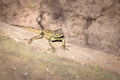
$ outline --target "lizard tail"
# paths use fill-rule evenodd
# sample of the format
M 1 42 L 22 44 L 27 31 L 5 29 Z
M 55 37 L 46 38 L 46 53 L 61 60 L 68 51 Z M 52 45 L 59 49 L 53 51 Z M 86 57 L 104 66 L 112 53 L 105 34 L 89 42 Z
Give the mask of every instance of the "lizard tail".
M 27 30 L 35 33 L 40 33 L 41 30 L 39 29 L 34 28 L 29 26 L 25 26 L 14 24 L 10 24 L 13 26 Z

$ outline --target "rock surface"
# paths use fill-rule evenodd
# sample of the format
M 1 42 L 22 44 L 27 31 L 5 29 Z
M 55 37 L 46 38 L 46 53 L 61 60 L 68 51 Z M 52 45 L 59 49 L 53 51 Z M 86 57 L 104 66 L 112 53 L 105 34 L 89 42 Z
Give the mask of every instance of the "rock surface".
M 110 71 L 115 72 L 119 74 L 120 72 L 120 57 L 117 57 L 117 56 L 105 53 L 95 50 L 87 48 L 77 47 L 74 45 L 67 43 L 66 42 L 68 50 L 69 51 L 65 51 L 60 48 L 61 44 L 60 44 L 56 42 L 56 44 L 53 43 L 53 44 L 57 50 L 57 53 L 54 53 L 50 51 L 52 50 L 48 48 L 50 47 L 47 40 L 43 38 L 43 39 L 38 40 L 34 40 L 31 45 L 28 45 L 27 43 L 29 39 L 35 35 L 39 35 L 34 33 L 33 33 L 29 31 L 16 27 L 0 22 L 0 35 L 2 36 L 6 36 L 15 40 L 18 42 L 21 42 L 27 45 L 27 47 L 31 48 L 31 49 L 37 53 L 43 53 L 47 54 L 47 53 L 51 54 L 56 55 L 60 58 L 60 57 L 62 58 L 66 58 L 72 60 L 73 60 L 82 64 L 82 65 L 86 65 L 87 63 L 87 65 L 96 66 L 96 65 L 100 67 L 101 68 L 106 69 Z M 21 50 L 18 51 L 22 52 L 23 55 L 24 53 L 26 53 Z M 1 45 L 5 45 L 2 43 L 1 41 Z M 6 45 L 12 46 L 10 45 L 6 43 Z M 16 51 L 14 52 L 17 52 L 17 48 L 16 50 L 15 48 Z M 20 50 L 22 48 L 21 46 Z
M 80 46 L 87 47 L 114 54 L 115 55 L 120 56 L 120 1 L 118 0 L 34 0 L 34 2 L 31 0 L 5 0 L 7 1 L 1 0 L 0 3 L 0 11 L 1 9 L 0 17 L 0 21 L 8 23 L 25 25 L 30 26 L 37 27 L 39 26 L 36 21 L 36 17 L 38 17 L 42 10 L 43 11 L 46 13 L 43 16 L 43 18 L 42 23 L 45 28 L 51 29 L 62 28 L 64 31 L 66 36 L 67 42 L 75 44 L 76 46 Z

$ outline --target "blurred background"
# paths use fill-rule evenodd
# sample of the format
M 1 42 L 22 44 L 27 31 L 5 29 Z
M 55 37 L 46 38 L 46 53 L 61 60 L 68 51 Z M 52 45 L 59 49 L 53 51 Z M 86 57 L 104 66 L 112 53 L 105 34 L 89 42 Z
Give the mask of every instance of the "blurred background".
M 33 48 L 27 46 L 22 43 L 18 43 L 8 38 L 4 37 L 0 37 L 0 65 L 1 63 L 0 69 L 1 73 L 0 80 L 119 80 L 120 78 L 120 50 L 120 0 L 0 0 L 0 22 L 9 24 L 13 24 L 33 27 L 39 29 L 41 29 L 36 20 L 43 11 L 44 13 L 43 18 L 41 22 L 45 29 L 49 29 L 54 30 L 60 28 L 62 28 L 64 32 L 67 44 L 70 44 L 69 51 L 66 53 L 58 49 L 58 54 L 45 54 L 50 52 L 46 50 L 42 52 L 41 48 L 37 48 L 39 47 L 43 47 L 44 43 L 44 39 L 42 44 L 38 43 L 32 44 L 37 47 L 31 47 Z M 20 34 L 23 36 L 27 36 L 29 34 L 20 33 L 21 31 L 13 32 L 16 30 L 11 30 L 15 28 L 8 29 L 6 28 L 6 34 L 10 29 L 12 34 L 12 32 Z M 2 24 L 1 30 L 4 28 Z M 89 65 L 94 65 L 92 67 Z

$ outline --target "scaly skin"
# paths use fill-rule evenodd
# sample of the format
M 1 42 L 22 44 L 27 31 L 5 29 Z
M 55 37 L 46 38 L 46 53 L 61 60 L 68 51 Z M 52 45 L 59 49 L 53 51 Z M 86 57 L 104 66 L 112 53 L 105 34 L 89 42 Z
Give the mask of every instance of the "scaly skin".
M 31 44 L 33 40 L 39 39 L 43 38 L 43 37 L 47 39 L 51 48 L 53 52 L 56 52 L 56 50 L 54 46 L 53 47 L 52 42 L 62 42 L 62 46 L 61 47 L 64 51 L 69 49 L 66 48 L 65 41 L 65 37 L 63 32 L 62 29 L 53 30 L 43 29 L 42 30 L 36 29 L 29 27 L 22 26 L 16 25 L 13 26 L 17 26 L 17 27 L 25 29 L 36 33 L 38 33 L 40 34 L 33 37 L 29 40 L 28 44 Z

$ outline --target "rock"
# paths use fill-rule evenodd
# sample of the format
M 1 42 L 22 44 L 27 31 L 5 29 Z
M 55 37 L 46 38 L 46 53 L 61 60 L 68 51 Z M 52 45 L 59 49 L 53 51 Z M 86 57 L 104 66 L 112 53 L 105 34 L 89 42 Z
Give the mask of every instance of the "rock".
M 1 0 L 1 4 L 0 11 L 1 9 L 0 17 L 1 17 L 0 21 L 8 23 L 20 24 L 30 26 L 37 27 L 39 26 L 36 21 L 36 19 L 41 13 L 41 11 L 44 11 L 45 13 L 43 16 L 42 25 L 43 25 L 45 29 L 51 29 L 56 30 L 54 29 L 62 28 L 66 36 L 66 38 L 67 42 L 72 43 L 77 46 L 87 47 L 102 51 L 109 52 L 107 53 L 112 53 L 116 55 L 120 55 L 120 10 L 120 1 L 118 0 L 68 0 L 42 0 L 33 2 L 32 0 L 28 1 L 21 0 L 16 1 L 7 1 Z M 12 2 L 16 3 L 15 4 L 14 6 Z

